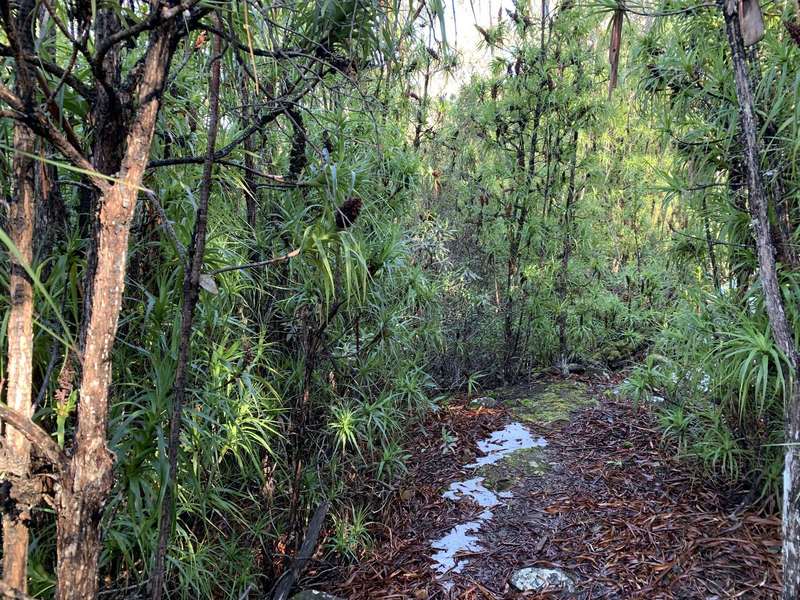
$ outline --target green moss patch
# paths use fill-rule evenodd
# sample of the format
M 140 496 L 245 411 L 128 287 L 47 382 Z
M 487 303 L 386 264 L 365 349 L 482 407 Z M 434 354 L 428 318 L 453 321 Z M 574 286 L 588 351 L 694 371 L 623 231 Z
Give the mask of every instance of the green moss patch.
M 509 490 L 515 486 L 520 480 L 531 477 L 543 477 L 550 471 L 551 466 L 545 456 L 545 448 L 536 447 L 516 451 L 497 463 L 484 466 L 477 470 L 477 474 L 484 478 L 483 486 L 495 492 L 501 492 Z
M 557 381 L 526 385 L 514 386 L 492 390 L 487 396 L 473 401 L 477 406 L 500 405 L 507 407 L 515 419 L 520 422 L 533 425 L 546 425 L 557 422 L 568 421 L 572 412 L 588 406 L 596 406 L 597 402 L 586 385 L 572 381 Z M 482 485 L 496 493 L 508 491 L 524 480 L 534 477 L 546 477 L 551 470 L 551 465 L 547 457 L 547 448 L 538 446 L 515 451 L 497 462 L 479 467 L 474 473 L 484 479 Z
M 560 421 L 568 421 L 571 412 L 584 407 L 597 405 L 597 401 L 591 397 L 588 389 L 585 385 L 575 382 L 568 381 L 543 384 L 533 389 L 530 396 L 523 398 L 519 398 L 508 403 L 512 413 L 518 419 L 527 423 L 545 425 Z

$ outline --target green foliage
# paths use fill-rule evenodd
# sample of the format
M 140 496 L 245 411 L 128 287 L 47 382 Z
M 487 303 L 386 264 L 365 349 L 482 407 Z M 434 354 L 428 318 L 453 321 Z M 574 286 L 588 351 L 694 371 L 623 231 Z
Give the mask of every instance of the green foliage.
M 685 18 L 657 18 L 632 46 L 631 63 L 638 75 L 648 113 L 681 160 L 660 169 L 667 204 L 680 207 L 685 216 L 681 234 L 675 238 L 669 253 L 684 269 L 696 271 L 696 282 L 679 295 L 680 300 L 655 340 L 658 370 L 650 359 L 631 374 L 625 387 L 634 396 L 658 394 L 668 400 L 660 410 L 665 435 L 676 440 L 681 450 L 732 485 L 750 487 L 767 506 L 776 507 L 780 499 L 784 410 L 794 378 L 788 363 L 773 341 L 764 305 L 743 185 L 738 111 L 727 47 L 720 11 L 706 10 Z M 794 291 L 791 248 L 797 235 L 797 214 L 785 206 L 797 189 L 797 172 L 783 161 L 797 150 L 796 112 L 798 52 L 781 25 L 779 12 L 766 14 L 766 35 L 749 67 L 755 85 L 762 164 L 773 209 L 773 228 L 787 237 L 785 244 L 776 233 L 777 251 L 786 312 L 797 338 L 799 297 Z
M 615 0 L 559 4 L 544 23 L 521 2 L 479 32 L 489 63 L 448 99 L 431 91 L 459 63 L 445 32 L 446 2 L 429 0 L 416 14 L 406 3 L 369 0 L 320 0 L 278 4 L 201 2 L 219 9 L 226 32 L 247 44 L 225 44 L 218 148 L 230 149 L 214 167 L 204 279 L 191 339 L 187 400 L 180 438 L 175 514 L 168 556 L 170 598 L 237 598 L 252 586 L 266 593 L 282 563 L 300 544 L 306 520 L 322 500 L 332 504 L 322 543 L 334 559 L 357 560 L 370 546 L 379 508 L 405 473 L 420 419 L 437 406 L 436 392 L 464 389 L 469 398 L 500 380 L 513 382 L 550 369 L 614 370 L 634 366 L 617 392 L 642 405 L 653 405 L 665 438 L 681 456 L 727 485 L 748 487 L 769 507 L 776 507 L 781 483 L 784 402 L 793 382 L 788 363 L 772 339 L 762 298 L 742 173 L 737 107 L 720 15 L 710 7 L 656 2 L 665 12 L 646 27 L 626 12 L 619 88 L 608 94 L 609 17 L 626 8 Z M 112 586 L 145 586 L 157 544 L 158 521 L 168 469 L 167 443 L 179 344 L 186 248 L 191 248 L 202 171 L 195 161 L 149 168 L 132 227 L 125 295 L 114 352 L 109 441 L 116 458 L 113 492 L 103 519 L 102 576 Z M 25 267 L 35 289 L 36 418 L 68 451 L 75 426 L 77 351 L 90 264 L 85 173 L 68 166 L 56 149 L 42 143 L 41 162 L 52 167 L 64 207 L 51 242 L 39 235 L 35 264 Z M 749 58 L 756 95 L 763 170 L 768 183 L 786 313 L 800 341 L 800 278 L 790 250 L 800 247 L 798 192 L 800 54 L 778 25 L 789 6 L 768 13 L 767 37 Z M 206 38 L 191 30 L 173 62 L 149 161 L 205 155 L 208 107 L 204 82 L 212 52 Z M 30 564 L 31 593 L 47 598 L 54 585 L 54 514 L 41 506 L 34 512 Z M 88 99 L 58 79 L 54 102 L 84 149 L 96 142 Z M 57 30 L 36 38 L 53 65 L 73 64 L 77 81 L 93 84 L 94 73 Z M 0 191 L 10 198 L 14 180 L 8 151 L 0 157 Z M 7 251 L 0 263 L 0 283 L 8 289 L 9 257 L 19 254 L 3 228 L 0 239 Z M 443 426 L 437 442 L 443 452 L 457 453 L 459 437 Z M 13 56 L 0 60 L 0 83 L 14 88 Z M 120 51 L 125 68 L 139 63 L 143 49 L 134 43 Z M 1 294 L 0 342 L 6 343 L 10 294 Z M 12 119 L 2 120 L 0 137 L 12 140 Z M 241 135 L 263 120 L 244 147 Z M 0 382 L 7 374 L 7 358 L 0 354 Z M 126 8 L 125 18 L 135 22 L 143 16 Z M 63 20 L 69 17 L 64 3 L 54 3 Z
M 656 133 L 623 101 L 607 103 L 597 95 L 608 72 L 604 57 L 587 42 L 600 28 L 602 16 L 561 6 L 543 32 L 539 24 L 509 17 L 482 33 L 486 44 L 504 51 L 496 55 L 490 75 L 474 77 L 453 102 L 440 108 L 444 126 L 431 137 L 429 151 L 435 170 L 430 203 L 424 219 L 428 243 L 418 251 L 438 275 L 441 285 L 445 345 L 435 367 L 439 378 L 453 385 L 470 385 L 472 372 L 484 372 L 487 380 L 514 378 L 561 362 L 618 367 L 635 359 L 664 320 L 668 288 L 684 279 L 657 249 L 665 238 L 664 225 L 675 210 L 664 207 L 653 185 L 655 164 L 667 165 L 672 157 L 660 150 Z
M 433 382 L 425 367 L 428 342 L 438 336 L 435 283 L 416 261 L 414 212 L 426 172 L 422 158 L 409 148 L 405 120 L 410 108 L 400 98 L 419 68 L 409 60 L 424 45 L 425 28 L 416 28 L 409 13 L 393 3 L 335 0 L 264 7 L 238 3 L 218 3 L 226 32 L 248 42 L 242 49 L 224 43 L 220 128 L 216 147 L 235 146 L 215 167 L 203 270 L 207 280 L 194 319 L 187 396 L 180 439 L 175 518 L 168 554 L 168 590 L 172 598 L 238 598 L 246 588 L 269 590 L 280 557 L 298 548 L 308 516 L 322 499 L 332 501 L 333 523 L 325 546 L 347 559 L 359 556 L 369 544 L 373 515 L 406 468 L 409 427 L 432 407 Z M 154 195 L 141 194 L 133 226 L 124 304 L 112 359 L 113 379 L 109 440 L 116 459 L 114 487 L 103 522 L 102 580 L 114 587 L 146 585 L 157 543 L 158 520 L 168 468 L 167 441 L 180 334 L 185 249 L 191 247 L 202 170 L 195 164 L 149 169 L 145 185 Z M 68 449 L 75 426 L 75 357 L 64 350 L 76 347 L 84 297 L 90 231 L 82 228 L 81 172 L 66 168 L 60 156 L 47 146 L 61 178 L 64 236 L 42 251 L 30 273 L 36 287 L 36 382 L 45 382 L 36 418 Z M 207 39 L 192 32 L 173 62 L 150 160 L 205 154 L 208 107 L 205 82 L 211 49 Z M 31 551 L 31 591 L 39 597 L 52 593 L 55 554 L 53 515 L 41 508 L 34 515 L 35 540 Z M 88 149 L 94 140 L 85 104 L 70 86 L 62 86 L 58 103 Z M 58 64 L 70 63 L 69 46 L 60 35 L 42 38 Z M 252 150 L 237 143 L 258 114 L 267 114 L 280 108 L 252 137 Z M 126 67 L 140 59 L 142 49 L 134 44 L 121 50 Z M 5 155 L 0 166 L 4 196 L 13 181 Z M 11 59 L 4 58 L 0 70 L 5 85 L 13 76 Z M 256 205 L 256 223 L 247 223 L 247 198 Z M 12 123 L 6 118 L 0 126 L 3 139 L 10 139 Z M 75 77 L 91 77 L 79 55 Z M 7 282 L 9 261 L 3 258 L 0 278 Z M 281 57 L 276 44 L 297 54 Z M 3 293 L 0 302 L 6 316 L 9 298 Z M 246 266 L 275 259 L 266 266 Z
M 344 513 L 340 516 L 334 516 L 333 523 L 334 528 L 331 541 L 332 548 L 338 553 L 356 560 L 368 547 L 371 539 L 368 528 L 367 514 L 364 509 L 351 507 L 350 511 Z

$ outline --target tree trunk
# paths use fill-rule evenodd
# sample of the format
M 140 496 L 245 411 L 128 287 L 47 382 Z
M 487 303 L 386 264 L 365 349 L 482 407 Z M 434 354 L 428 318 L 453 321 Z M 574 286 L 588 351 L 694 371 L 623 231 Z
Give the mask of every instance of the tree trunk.
M 116 334 L 125 281 L 129 234 L 139 190 L 147 163 L 165 79 L 174 49 L 174 21 L 170 21 L 153 32 L 143 64 L 142 78 L 136 91 L 138 109 L 127 132 L 125 154 L 116 180 L 104 189 L 100 204 L 96 268 L 92 279 L 91 294 L 84 317 L 87 321 L 82 356 L 83 367 L 78 406 L 78 422 L 73 456 L 66 471 L 58 497 L 57 537 L 58 575 L 57 600 L 77 600 L 97 597 L 98 563 L 101 547 L 99 522 L 113 481 L 113 457 L 107 445 L 108 398 L 111 381 L 111 352 Z
M 37 498 L 30 479 L 30 443 L 19 431 L 7 425 L 3 445 L 4 468 L 12 486 L 10 494 L 16 505 L 14 510 L 3 514 L 3 573 L 4 583 L 21 592 L 26 592 L 30 510 Z M 32 416 L 33 300 L 32 282 L 19 260 L 12 255 L 9 285 L 10 305 L 7 334 L 8 344 L 8 379 L 7 404 L 11 409 L 28 418 Z M 33 132 L 22 123 L 16 122 L 14 128 L 14 147 L 17 151 L 13 158 L 15 189 L 8 208 L 10 236 L 23 263 L 30 265 L 33 258 L 33 246 L 35 178 L 35 165 L 32 157 L 35 150 L 35 138 Z M 31 26 L 34 14 L 34 0 L 24 0 L 19 6 L 15 26 L 18 48 L 24 52 L 31 52 L 33 43 Z M 32 106 L 34 93 L 30 70 L 26 67 L 17 71 L 17 93 L 26 106 Z
M 760 278 L 771 328 L 776 344 L 788 359 L 792 370 L 792 383 L 785 406 L 785 449 L 783 516 L 783 600 L 796 600 L 800 595 L 800 388 L 797 351 L 786 315 L 780 290 L 766 194 L 760 168 L 760 156 L 752 92 L 747 73 L 741 32 L 735 2 L 728 2 L 724 8 L 725 24 L 731 52 L 734 77 L 739 105 L 749 197 L 749 208 L 755 231 Z
M 191 247 L 189 253 L 191 262 L 184 275 L 179 350 L 174 385 L 168 449 L 169 470 L 167 480 L 163 482 L 165 489 L 159 523 L 159 539 L 151 581 L 151 599 L 158 600 L 163 596 L 164 565 L 174 513 L 173 506 L 177 481 L 177 467 L 183 409 L 185 399 L 194 313 L 199 297 L 200 281 L 206 241 L 207 214 L 212 182 L 215 148 L 219 117 L 220 64 L 222 45 L 220 36 L 215 34 L 209 88 L 209 114 L 206 159 L 203 170 L 199 201 Z M 218 18 L 215 23 L 221 29 Z
M 425 124 L 429 85 L 431 76 L 430 61 L 428 64 L 423 81 L 423 96 L 418 100 L 417 121 L 415 127 L 415 133 L 413 142 L 413 146 L 415 150 L 419 148 L 421 144 L 423 128 Z
M 793 230 L 787 197 L 783 184 L 782 177 L 782 173 L 778 172 L 776 176 L 776 180 L 772 187 L 776 220 L 777 221 L 778 253 L 779 260 L 785 264 L 787 268 L 794 270 L 800 268 L 800 259 L 793 243 Z
M 625 9 L 616 9 L 612 17 L 611 24 L 611 36 L 609 48 L 609 61 L 610 69 L 608 93 L 609 100 L 613 92 L 617 85 L 622 31 L 625 14 Z
M 124 150 L 124 138 L 119 133 L 125 131 L 125 112 L 120 105 L 119 98 L 102 85 L 98 85 L 90 116 L 92 127 L 92 164 L 101 174 L 110 175 L 119 170 Z M 118 14 L 119 9 L 108 8 L 99 8 L 94 24 L 95 44 L 99 45 L 120 31 L 121 26 Z M 97 194 L 91 190 L 83 190 L 80 195 L 79 216 L 80 229 L 83 234 L 97 236 L 97 231 L 92 229 L 97 207 Z M 113 47 L 105 55 L 102 64 L 102 68 L 110 85 L 116 90 L 120 88 L 120 61 L 118 47 Z M 95 257 L 91 248 L 87 260 L 89 271 L 93 270 Z
M 255 230 L 257 223 L 257 188 L 254 173 L 254 155 L 256 148 L 254 136 L 249 136 L 243 141 L 244 153 L 244 180 L 245 186 L 246 220 L 251 229 Z M 247 71 L 242 65 L 239 75 L 241 79 L 240 90 L 243 107 L 242 111 L 245 124 L 254 121 L 254 113 L 253 104 L 255 100 L 255 95 L 250 93 L 248 88 Z M 250 259 L 255 260 L 256 256 L 251 252 Z
M 713 237 L 711 231 L 709 214 L 708 213 L 707 199 L 704 193 L 702 201 L 702 215 L 708 254 L 715 291 L 719 292 L 721 286 L 721 282 L 717 263 Z
M 568 290 L 568 271 L 572 245 L 572 229 L 574 202 L 576 193 L 575 180 L 577 161 L 578 135 L 577 125 L 574 125 L 572 140 L 573 151 L 570 163 L 569 181 L 564 218 L 564 229 L 561 266 L 557 282 L 557 291 L 561 305 L 557 320 L 560 358 L 563 374 L 568 376 L 569 350 L 566 329 L 566 302 Z

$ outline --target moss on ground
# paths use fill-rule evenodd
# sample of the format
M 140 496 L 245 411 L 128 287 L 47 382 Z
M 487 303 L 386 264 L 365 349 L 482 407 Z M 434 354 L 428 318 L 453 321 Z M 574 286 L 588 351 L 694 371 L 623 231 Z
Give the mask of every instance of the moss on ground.
M 509 490 L 515 486 L 520 480 L 531 477 L 544 477 L 550 470 L 551 466 L 545 457 L 545 448 L 541 447 L 518 450 L 507 456 L 502 460 L 496 463 L 480 467 L 476 474 L 484 478 L 483 486 L 495 492 L 501 492 Z
M 528 397 L 516 399 L 508 404 L 515 417 L 526 423 L 545 425 L 560 421 L 568 420 L 572 411 L 584 407 L 597 405 L 597 401 L 592 398 L 586 386 L 577 382 L 568 381 L 544 384 L 533 390 L 533 394 Z
M 569 420 L 571 412 L 584 407 L 597 405 L 597 401 L 592 397 L 587 386 L 572 381 L 542 383 L 531 386 L 517 386 L 492 390 L 487 396 L 500 404 L 505 404 L 517 420 L 534 425 L 544 425 Z M 476 470 L 476 475 L 484 478 L 483 485 L 494 492 L 503 492 L 511 489 L 522 480 L 531 477 L 544 477 L 551 471 L 551 465 L 547 458 L 547 447 L 536 447 L 517 450 L 496 463 L 482 466 Z

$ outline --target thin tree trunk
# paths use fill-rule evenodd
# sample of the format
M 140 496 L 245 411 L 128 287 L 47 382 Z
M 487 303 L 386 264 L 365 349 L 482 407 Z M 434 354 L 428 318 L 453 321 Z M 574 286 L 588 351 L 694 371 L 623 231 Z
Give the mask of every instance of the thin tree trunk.
M 417 121 L 415 127 L 415 133 L 413 143 L 414 150 L 420 147 L 422 134 L 426 116 L 426 104 L 428 100 L 428 92 L 430 79 L 431 75 L 430 64 L 429 62 L 423 81 L 423 94 L 422 98 L 418 100 Z
M 572 238 L 573 206 L 576 194 L 575 183 L 575 176 L 577 164 L 578 131 L 577 127 L 573 130 L 572 141 L 573 151 L 570 163 L 569 183 L 565 208 L 563 245 L 562 252 L 561 267 L 557 282 L 557 291 L 561 305 L 557 320 L 560 358 L 563 372 L 568 375 L 568 358 L 569 350 L 566 329 L 566 302 L 568 290 L 568 271 L 572 245 Z
M 175 46 L 173 19 L 153 31 L 143 63 L 142 77 L 135 94 L 138 108 L 126 137 L 126 150 L 115 183 L 104 185 L 100 205 L 96 263 L 86 319 L 78 410 L 78 421 L 73 455 L 66 470 L 57 499 L 57 600 L 83 600 L 96 597 L 98 586 L 98 564 L 101 547 L 100 521 L 113 481 L 113 456 L 107 444 L 108 399 L 111 380 L 111 352 L 116 335 L 125 281 L 129 235 L 139 190 L 147 163 L 165 81 Z
M 159 522 L 159 539 L 151 581 L 151 599 L 158 600 L 162 597 L 164 578 L 164 564 L 174 513 L 173 507 L 177 480 L 177 467 L 183 409 L 185 401 L 194 313 L 199 299 L 200 282 L 206 241 L 208 207 L 212 183 L 215 148 L 219 118 L 220 63 L 222 49 L 221 37 L 215 34 L 214 38 L 209 87 L 209 112 L 206 159 L 204 163 L 199 200 L 193 236 L 189 254 L 191 262 L 184 275 L 180 338 L 174 386 L 168 450 L 169 470 L 167 479 L 162 485 L 166 486 Z
M 610 69 L 608 93 L 609 100 L 613 92 L 617 85 L 622 31 L 625 13 L 625 9 L 618 9 L 614 11 L 611 23 L 611 36 L 609 48 L 609 61 Z
M 3 442 L 4 469 L 12 485 L 11 496 L 16 503 L 15 511 L 3 511 L 3 573 L 4 583 L 23 593 L 27 591 L 27 556 L 28 552 L 30 509 L 36 498 L 30 478 L 30 443 L 19 431 L 7 425 Z M 10 305 L 7 335 L 8 343 L 8 379 L 7 404 L 11 409 L 28 418 L 32 416 L 33 309 L 33 292 L 30 278 L 18 259 L 12 255 L 9 285 Z M 33 233 L 35 221 L 35 165 L 32 157 L 35 150 L 35 138 L 33 132 L 22 123 L 16 122 L 14 128 L 14 147 L 17 151 L 13 158 L 15 189 L 8 209 L 10 236 L 23 262 L 30 266 L 33 258 Z M 31 26 L 34 14 L 34 0 L 24 0 L 19 6 L 15 26 L 18 48 L 25 53 L 32 52 L 33 43 Z M 17 71 L 17 93 L 26 106 L 33 106 L 34 93 L 30 70 L 25 66 Z
M 760 152 L 757 139 L 757 129 L 752 92 L 747 73 L 741 32 L 735 2 L 728 2 L 724 9 L 726 31 L 730 45 L 736 90 L 739 104 L 749 198 L 749 208 L 755 229 L 760 278 L 771 328 L 775 342 L 790 362 L 792 371 L 792 383 L 784 409 L 785 425 L 785 449 L 783 516 L 783 600 L 796 600 L 800 595 L 800 388 L 797 351 L 786 315 L 780 290 L 773 242 L 771 234 L 767 199 L 760 169 Z
M 254 136 L 249 136 L 243 141 L 244 153 L 244 175 L 246 211 L 246 219 L 249 226 L 255 231 L 257 223 L 257 189 L 253 172 L 255 167 L 254 162 L 254 154 L 256 149 Z M 241 94 L 243 106 L 243 116 L 246 124 L 252 122 L 254 117 L 253 103 L 256 96 L 250 93 L 248 88 L 247 73 L 243 67 L 240 74 L 241 80 Z
M 788 268 L 793 270 L 800 267 L 800 259 L 793 243 L 793 235 L 792 226 L 786 194 L 783 183 L 780 171 L 776 176 L 776 180 L 772 188 L 777 226 L 776 228 L 778 236 L 778 257 Z
M 711 232 L 710 221 L 708 213 L 707 200 L 704 194 L 702 201 L 702 205 L 704 229 L 707 247 L 714 286 L 716 291 L 720 290 L 721 284 L 716 257 L 716 253 L 714 245 L 714 241 Z

